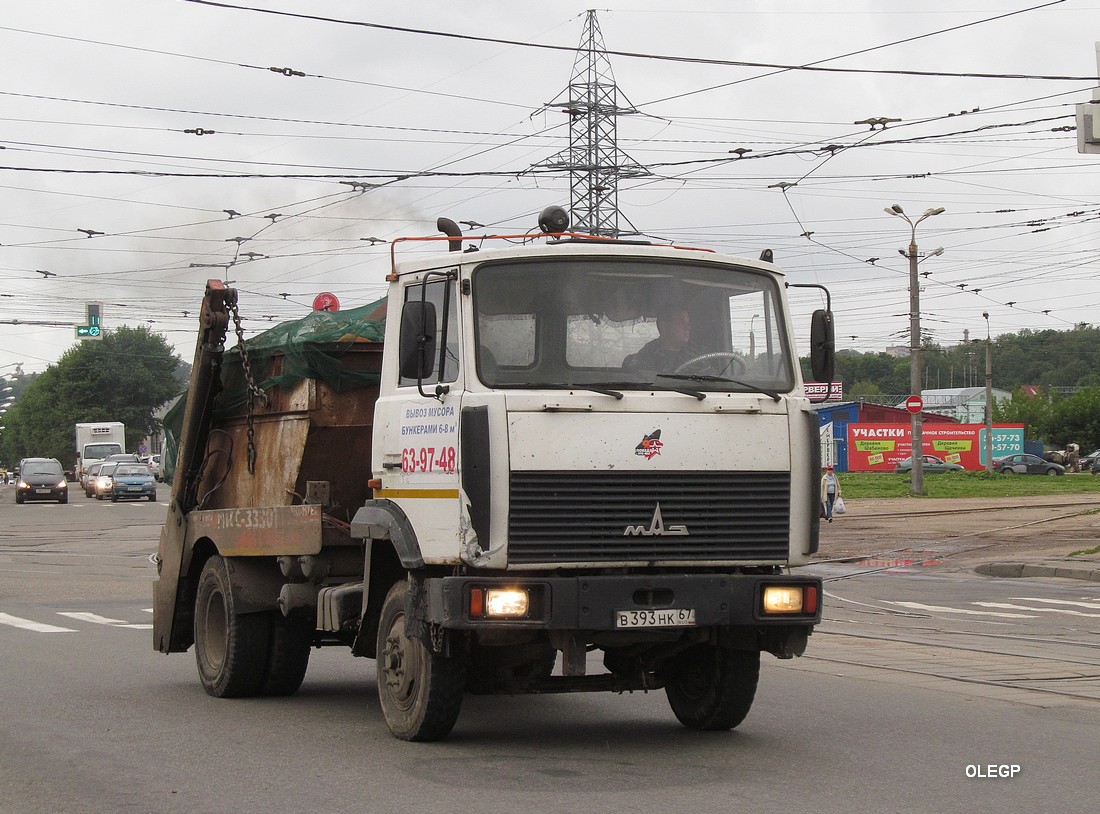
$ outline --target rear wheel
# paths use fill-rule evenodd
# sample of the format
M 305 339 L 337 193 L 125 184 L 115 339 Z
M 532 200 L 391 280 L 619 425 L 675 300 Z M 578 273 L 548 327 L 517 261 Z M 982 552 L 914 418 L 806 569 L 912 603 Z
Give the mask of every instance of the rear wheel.
M 380 704 L 390 731 L 398 738 L 409 741 L 432 741 L 446 736 L 454 726 L 461 708 L 465 684 L 465 664 L 462 657 L 446 658 L 432 651 L 418 638 L 406 634 L 405 598 L 408 588 L 407 583 L 402 581 L 391 587 L 382 607 L 376 649 L 377 684 Z
M 236 610 L 227 567 L 222 557 L 215 555 L 207 561 L 201 573 L 197 589 L 194 620 L 195 653 L 200 679 L 207 693 L 216 697 L 243 697 L 259 694 L 267 670 L 270 618 L 268 613 L 240 614 Z
M 752 706 L 759 677 L 760 655 L 758 651 L 731 650 L 713 645 L 696 645 L 678 656 L 665 668 L 666 694 L 673 712 L 681 723 L 690 728 L 700 730 L 730 730 L 742 722 Z
M 1015 470 L 1009 467 L 1006 467 L 1001 470 L 1001 473 L 1007 475 L 1011 475 L 1015 474 Z
M 307 618 L 295 617 L 288 618 L 278 611 L 269 613 L 270 635 L 267 664 L 264 677 L 259 689 L 260 694 L 268 696 L 285 696 L 294 694 L 300 687 L 307 671 L 314 627 Z

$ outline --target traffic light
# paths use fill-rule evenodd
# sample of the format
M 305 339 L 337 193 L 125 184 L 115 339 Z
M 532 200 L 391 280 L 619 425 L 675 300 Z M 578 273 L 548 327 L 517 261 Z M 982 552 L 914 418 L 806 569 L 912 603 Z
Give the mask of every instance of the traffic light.
M 81 339 L 100 339 L 102 335 L 101 321 L 102 315 L 102 303 L 86 303 L 86 324 L 75 326 L 76 336 Z

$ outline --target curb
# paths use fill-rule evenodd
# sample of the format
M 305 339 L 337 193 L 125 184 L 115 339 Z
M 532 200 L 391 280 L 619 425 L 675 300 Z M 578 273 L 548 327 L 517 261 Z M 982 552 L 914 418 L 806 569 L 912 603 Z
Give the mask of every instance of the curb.
M 974 568 L 975 572 L 989 576 L 1003 578 L 1029 578 L 1040 577 L 1073 579 L 1100 582 L 1100 567 L 1082 564 L 1037 564 L 1004 562 L 980 564 Z

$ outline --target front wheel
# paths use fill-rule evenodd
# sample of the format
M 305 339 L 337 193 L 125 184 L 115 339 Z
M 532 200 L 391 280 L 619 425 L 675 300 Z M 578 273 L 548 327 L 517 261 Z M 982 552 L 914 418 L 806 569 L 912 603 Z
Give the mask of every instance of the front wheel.
M 1046 474 L 1049 476 L 1056 476 L 1061 474 L 1057 469 L 1051 468 L 1047 470 Z
M 685 726 L 693 729 L 714 731 L 732 729 L 741 723 L 747 715 L 753 703 L 759 675 L 760 655 L 758 651 L 731 650 L 714 645 L 696 645 L 681 653 L 665 668 L 666 694 L 671 707 L 678 720 Z
M 403 581 L 391 587 L 383 604 L 376 643 L 377 688 L 381 707 L 388 727 L 395 736 L 405 741 L 432 741 L 447 736 L 456 722 L 461 706 L 465 685 L 465 663 L 461 657 L 447 658 L 430 650 L 420 638 L 406 634 L 405 598 L 408 590 L 408 583 Z

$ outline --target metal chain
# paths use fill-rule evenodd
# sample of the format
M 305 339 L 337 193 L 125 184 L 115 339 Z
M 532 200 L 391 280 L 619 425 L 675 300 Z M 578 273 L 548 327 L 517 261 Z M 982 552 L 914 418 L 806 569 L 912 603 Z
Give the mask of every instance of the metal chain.
M 256 385 L 253 377 L 236 300 L 235 299 L 228 303 L 228 308 L 232 317 L 238 342 L 248 395 L 247 404 L 247 458 L 248 470 L 250 474 L 255 474 L 255 462 L 256 458 L 254 416 L 254 402 L 259 401 L 265 408 L 269 403 L 266 393 Z
M 429 623 L 429 636 L 431 640 L 431 648 L 435 653 L 442 654 L 444 647 L 444 628 L 439 623 Z

